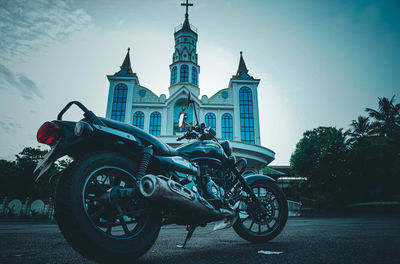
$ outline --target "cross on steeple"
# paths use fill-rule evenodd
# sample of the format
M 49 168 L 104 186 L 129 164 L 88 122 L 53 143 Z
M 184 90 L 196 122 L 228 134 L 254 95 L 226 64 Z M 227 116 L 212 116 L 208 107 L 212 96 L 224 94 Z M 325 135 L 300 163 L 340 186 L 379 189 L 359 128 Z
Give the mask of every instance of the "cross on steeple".
M 186 0 L 186 3 L 181 3 L 181 6 L 185 6 L 186 7 L 186 11 L 185 16 L 188 16 L 188 8 L 189 6 L 193 6 L 193 3 L 188 3 L 189 0 Z

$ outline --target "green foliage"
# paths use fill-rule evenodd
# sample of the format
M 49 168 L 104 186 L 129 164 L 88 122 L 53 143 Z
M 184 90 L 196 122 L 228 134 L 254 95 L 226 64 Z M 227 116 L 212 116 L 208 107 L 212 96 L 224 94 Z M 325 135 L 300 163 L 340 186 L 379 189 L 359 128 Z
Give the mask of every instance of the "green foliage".
M 345 136 L 342 132 L 342 129 L 337 129 L 333 127 L 319 127 L 305 132 L 304 136 L 296 146 L 296 149 L 291 158 L 291 165 L 295 175 L 304 176 L 308 178 L 307 182 L 301 183 L 301 190 L 303 195 L 312 201 L 313 205 L 320 206 L 340 205 L 344 202 L 342 198 L 345 191 L 343 187 L 345 180 L 348 175 L 347 169 L 346 158 L 348 154 L 348 149 L 345 142 Z
M 38 163 L 48 151 L 39 148 L 25 147 L 20 153 L 16 155 L 16 160 L 14 161 L 0 160 L 0 196 L 7 196 L 10 198 L 19 198 L 23 199 L 28 196 L 33 199 L 40 198 L 44 199 L 54 195 L 54 186 L 49 182 L 48 177 L 44 177 L 35 183 L 32 173 Z M 64 169 L 71 163 L 71 159 L 64 159 L 57 162 L 49 171 L 50 178 Z
M 300 183 L 299 187 L 304 201 L 312 206 L 323 207 L 339 207 L 354 202 L 400 199 L 399 188 L 393 183 L 398 181 L 400 173 L 400 104 L 394 104 L 394 95 L 390 100 L 386 98 L 378 98 L 378 110 L 367 108 L 368 117 L 360 116 L 350 124 L 350 129 L 344 133 L 339 129 L 328 127 L 320 127 L 304 133 L 303 137 L 296 146 L 296 150 L 292 155 L 290 160 L 292 169 L 296 176 L 307 177 L 308 181 Z

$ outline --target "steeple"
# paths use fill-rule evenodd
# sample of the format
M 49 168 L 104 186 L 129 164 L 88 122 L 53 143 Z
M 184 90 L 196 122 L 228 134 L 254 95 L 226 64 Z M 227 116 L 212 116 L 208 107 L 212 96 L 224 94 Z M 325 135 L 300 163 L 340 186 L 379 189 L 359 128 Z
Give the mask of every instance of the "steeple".
M 113 75 L 118 76 L 135 76 L 136 74 L 132 72 L 130 57 L 130 49 L 128 46 L 127 53 L 123 62 L 121 66 L 120 67 L 121 70 Z
M 200 95 L 199 84 L 199 79 L 200 67 L 198 64 L 198 57 L 196 49 L 198 37 L 196 28 L 189 23 L 188 7 L 194 5 L 186 0 L 186 3 L 182 3 L 181 5 L 186 7 L 186 10 L 184 23 L 175 28 L 174 36 L 175 42 L 175 49 L 172 58 L 172 62 L 170 65 L 170 72 L 171 74 L 169 92 L 170 96 L 184 88 L 188 89 L 196 97 Z
M 253 77 L 248 74 L 248 70 L 245 63 L 243 58 L 242 51 L 240 51 L 240 57 L 238 69 L 236 75 L 233 76 L 234 79 L 254 79 Z
M 238 68 L 237 72 L 237 76 L 241 75 L 243 73 L 248 73 L 248 70 L 245 63 L 242 55 L 242 51 L 240 51 L 240 59 Z

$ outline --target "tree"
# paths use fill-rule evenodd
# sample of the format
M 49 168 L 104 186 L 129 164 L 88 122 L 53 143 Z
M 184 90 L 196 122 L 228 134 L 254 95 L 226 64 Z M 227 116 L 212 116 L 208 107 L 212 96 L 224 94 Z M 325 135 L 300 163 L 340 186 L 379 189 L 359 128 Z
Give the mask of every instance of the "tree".
M 348 169 L 346 159 L 348 152 L 348 148 L 346 144 L 345 135 L 341 129 L 337 129 L 333 127 L 319 127 L 310 131 L 306 131 L 303 135 L 303 137 L 296 146 L 296 150 L 292 155 L 290 160 L 291 166 L 296 176 L 307 177 L 307 182 L 300 183 L 300 190 L 304 196 L 310 200 L 311 205 L 319 207 L 335 207 L 343 205 L 346 201 L 348 193 L 348 188 L 346 188 L 346 179 L 348 175 Z
M 380 136 L 391 136 L 399 130 L 400 126 L 400 104 L 394 105 L 395 96 L 394 94 L 390 101 L 387 97 L 378 98 L 378 111 L 370 108 L 366 108 L 366 112 L 368 113 L 371 118 L 376 119 L 371 124 L 373 128 L 375 133 Z
M 352 144 L 353 143 L 365 140 L 366 138 L 370 136 L 373 132 L 371 125 L 369 121 L 369 117 L 367 117 L 359 116 L 357 120 L 352 120 L 352 122 L 350 125 L 351 128 L 345 133 L 349 136 L 348 143 Z
M 33 174 L 32 174 L 37 164 L 47 152 L 47 150 L 43 150 L 39 148 L 26 147 L 21 152 L 16 155 L 16 160 L 12 161 L 0 160 L 0 194 L 9 196 L 10 197 L 23 199 L 28 196 L 32 198 L 40 198 L 45 199 L 54 194 L 54 186 L 49 182 L 48 177 L 41 178 L 38 182 L 34 182 Z M 49 176 L 50 178 L 65 169 L 70 164 L 72 160 L 68 158 L 62 159 L 56 162 L 54 166 L 49 169 Z

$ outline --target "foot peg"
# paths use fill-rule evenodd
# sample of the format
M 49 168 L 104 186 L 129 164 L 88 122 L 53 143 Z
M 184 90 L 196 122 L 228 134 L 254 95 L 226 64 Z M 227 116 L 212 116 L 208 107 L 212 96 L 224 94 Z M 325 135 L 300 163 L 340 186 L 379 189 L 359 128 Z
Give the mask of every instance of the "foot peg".
M 178 248 L 184 248 L 185 246 L 192 236 L 194 231 L 196 227 L 197 226 L 187 226 L 187 230 L 188 232 L 187 234 L 184 242 L 183 245 L 177 245 Z

